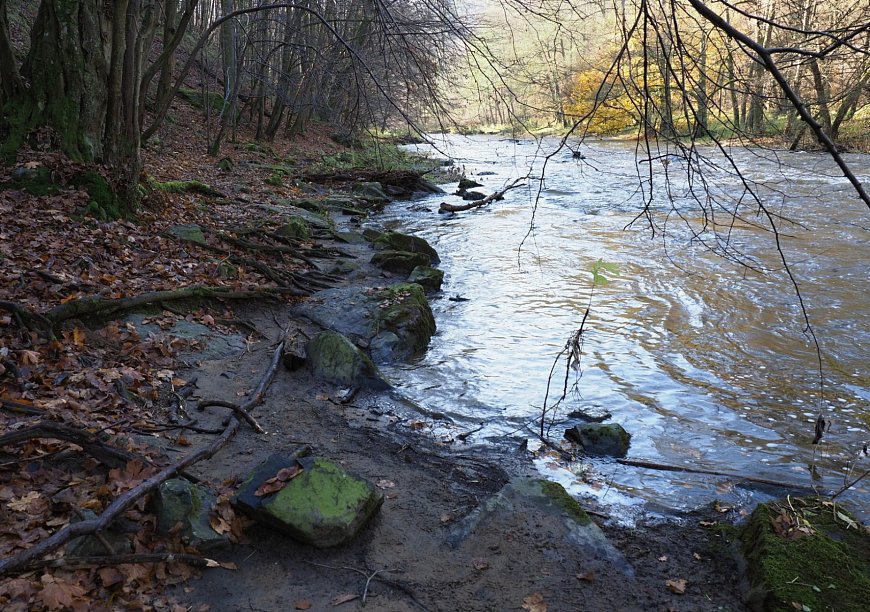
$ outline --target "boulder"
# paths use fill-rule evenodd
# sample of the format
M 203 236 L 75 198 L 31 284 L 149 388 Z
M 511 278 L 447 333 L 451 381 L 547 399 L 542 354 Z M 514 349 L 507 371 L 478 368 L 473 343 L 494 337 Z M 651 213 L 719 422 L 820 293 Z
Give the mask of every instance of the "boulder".
M 98 556 L 104 556 L 114 554 L 124 554 L 132 552 L 133 547 L 132 538 L 140 528 L 139 524 L 133 523 L 126 529 L 122 527 L 121 523 L 123 519 L 116 521 L 106 529 L 101 532 L 101 538 L 94 534 L 77 537 L 71 540 L 66 546 L 66 555 L 71 556 L 85 557 Z M 89 509 L 82 509 L 79 517 L 74 517 L 72 523 L 88 520 L 93 520 L 97 518 L 97 514 Z M 111 547 L 111 551 L 106 547 L 106 543 Z
M 388 363 L 414 356 L 424 351 L 431 337 L 435 332 L 435 321 L 422 287 L 414 283 L 400 283 L 386 287 L 365 288 L 356 286 L 328 289 L 316 293 L 305 301 L 293 308 L 293 316 L 306 318 L 320 326 L 341 333 L 360 346 L 370 346 L 376 337 L 391 331 L 399 340 L 398 345 L 390 342 L 391 338 L 384 337 L 379 349 L 371 355 L 379 363 Z
M 428 266 L 416 266 L 408 277 L 408 283 L 415 283 L 421 285 L 424 289 L 435 292 L 440 291 L 443 281 L 444 275 L 444 271 Z
M 629 448 L 631 436 L 621 425 L 612 423 L 607 424 L 599 423 L 588 423 L 568 429 L 565 433 L 566 438 L 581 445 L 584 451 L 589 454 L 596 455 L 625 456 Z
M 431 261 L 429 256 L 425 254 L 406 251 L 394 250 L 385 250 L 375 253 L 371 259 L 371 263 L 388 271 L 405 274 L 410 274 L 415 267 L 428 265 Z
M 458 187 L 458 191 L 464 191 L 478 187 L 482 187 L 482 184 L 473 180 L 464 177 L 459 180 Z
M 865 610 L 870 599 L 870 534 L 841 506 L 820 498 L 790 498 L 777 502 L 759 504 L 740 530 L 740 543 L 746 562 L 746 579 L 748 583 L 752 609 L 765 611 L 794 610 Z
M 310 237 L 311 231 L 309 226 L 306 221 L 299 217 L 290 217 L 276 230 L 276 234 L 287 238 L 306 239 Z
M 380 234 L 373 241 L 374 248 L 378 250 L 387 250 L 400 251 L 423 254 L 427 255 L 429 259 L 428 263 L 436 263 L 440 261 L 437 251 L 424 239 L 417 236 L 410 235 L 392 231 L 388 231 Z
M 377 230 L 373 228 L 368 227 L 363 229 L 362 235 L 366 241 L 372 242 L 376 241 L 384 232 Z
M 385 389 L 389 387 L 388 383 L 384 380 L 369 357 L 343 335 L 334 331 L 324 331 L 314 337 L 306 346 L 307 362 L 314 375 L 319 378 L 341 386 L 360 386 L 381 389 Z
M 383 495 L 371 483 L 346 471 L 335 462 L 325 458 L 302 457 L 299 452 L 291 455 L 279 453 L 271 456 L 250 474 L 235 497 L 235 504 L 237 508 L 260 523 L 280 531 L 300 541 L 319 548 L 339 546 L 353 539 L 383 503 Z M 262 495 L 256 495 L 258 489 L 268 480 L 275 478 L 281 469 L 289 469 L 296 473 L 280 490 Z
M 386 194 L 382 185 L 378 182 L 363 182 L 352 185 L 354 193 L 371 204 L 386 204 L 392 201 L 390 197 Z
M 204 487 L 179 478 L 167 480 L 159 486 L 153 500 L 155 514 L 157 518 L 157 533 L 167 534 L 179 525 L 184 542 L 203 551 L 222 547 L 231 544 L 228 537 L 215 531 L 210 525 L 210 514 L 217 502 L 213 493 Z
M 477 191 L 466 191 L 464 192 L 457 192 L 456 195 L 460 195 L 464 201 L 477 201 L 485 199 L 487 197 L 484 193 Z
M 169 234 L 182 240 L 202 244 L 206 244 L 206 240 L 202 229 L 199 225 L 193 224 L 171 226 L 168 230 Z

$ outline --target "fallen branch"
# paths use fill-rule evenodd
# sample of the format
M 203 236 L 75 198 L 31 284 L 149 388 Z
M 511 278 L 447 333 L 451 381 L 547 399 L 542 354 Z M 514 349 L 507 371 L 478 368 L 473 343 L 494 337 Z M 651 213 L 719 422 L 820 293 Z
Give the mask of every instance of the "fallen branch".
M 137 459 L 144 460 L 140 457 L 123 450 L 110 446 L 101 441 L 97 436 L 84 430 L 52 422 L 40 422 L 30 427 L 4 434 L 0 438 L 0 447 L 15 444 L 37 438 L 48 438 L 61 440 L 81 446 L 88 454 L 110 467 L 122 467 L 132 460 Z
M 121 554 L 113 555 L 78 557 L 69 557 L 36 561 L 30 563 L 14 571 L 18 573 L 50 568 L 57 569 L 75 569 L 112 566 L 128 564 L 159 563 L 183 563 L 200 567 L 221 567 L 227 569 L 236 569 L 232 565 L 223 563 L 193 554 L 165 552 L 159 553 Z
M 736 479 L 765 485 L 783 488 L 809 490 L 814 490 L 813 486 L 774 480 L 719 471 L 664 464 L 641 460 L 621 459 L 617 459 L 617 463 L 628 466 L 665 471 L 685 472 L 690 473 L 710 475 Z
M 466 211 L 475 208 L 484 206 L 494 201 L 498 201 L 504 199 L 504 195 L 510 190 L 524 185 L 525 177 L 520 177 L 500 191 L 498 191 L 480 200 L 470 202 L 466 204 L 458 205 L 453 205 L 446 202 L 442 202 L 439 208 L 439 212 L 457 212 Z
M 58 549 L 73 538 L 103 531 L 122 513 L 132 506 L 135 502 L 167 480 L 177 475 L 193 464 L 211 457 L 215 454 L 235 435 L 241 422 L 233 415 L 220 437 L 207 446 L 201 448 L 143 481 L 117 498 L 100 516 L 68 525 L 34 546 L 9 557 L 0 560 L 0 575 L 16 572 L 28 564 Z M 283 350 L 283 341 L 276 349 L 269 367 L 250 396 L 241 406 L 246 412 L 263 402 L 264 395 L 277 370 Z
M 31 416 L 44 416 L 45 411 L 28 404 L 7 399 L 0 398 L 0 406 L 2 409 L 13 413 Z
M 244 420 L 256 431 L 261 434 L 265 433 L 265 431 L 254 418 L 250 413 L 243 409 L 240 405 L 230 402 L 222 400 L 202 400 L 197 404 L 197 409 L 201 411 L 210 406 L 217 406 L 231 409 L 236 415 Z

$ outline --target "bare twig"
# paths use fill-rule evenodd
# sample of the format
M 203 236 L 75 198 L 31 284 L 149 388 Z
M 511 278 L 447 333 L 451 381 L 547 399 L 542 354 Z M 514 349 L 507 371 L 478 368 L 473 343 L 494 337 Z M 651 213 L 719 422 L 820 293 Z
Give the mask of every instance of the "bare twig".
M 439 212 L 457 212 L 466 211 L 475 208 L 484 206 L 494 201 L 504 200 L 504 196 L 509 190 L 526 185 L 525 184 L 526 177 L 521 177 L 516 179 L 509 185 L 503 189 L 492 194 L 480 200 L 474 201 L 461 205 L 454 205 L 444 202 L 440 203 Z

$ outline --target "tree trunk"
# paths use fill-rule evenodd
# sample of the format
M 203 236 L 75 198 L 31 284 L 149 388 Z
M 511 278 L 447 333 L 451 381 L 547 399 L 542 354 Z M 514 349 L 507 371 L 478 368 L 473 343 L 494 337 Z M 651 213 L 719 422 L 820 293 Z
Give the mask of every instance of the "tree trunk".
M 6 0 L 0 0 L 0 109 L 8 101 L 14 98 L 21 91 L 21 81 L 9 36 L 8 21 L 6 5 Z

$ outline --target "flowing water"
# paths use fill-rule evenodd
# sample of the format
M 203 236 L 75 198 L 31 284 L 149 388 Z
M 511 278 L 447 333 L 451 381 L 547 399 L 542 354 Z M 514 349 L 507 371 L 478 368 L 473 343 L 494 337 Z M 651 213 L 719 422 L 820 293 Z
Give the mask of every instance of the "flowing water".
M 471 431 L 467 443 L 528 439 L 532 449 L 552 365 L 587 311 L 579 372 L 569 371 L 567 397 L 548 418 L 550 438 L 560 440 L 574 410 L 607 411 L 633 435 L 628 458 L 837 490 L 848 476 L 870 469 L 870 458 L 857 458 L 870 436 L 870 273 L 870 213 L 827 157 L 819 154 L 702 148 L 689 160 L 654 152 L 650 161 L 633 143 L 602 141 L 575 146 L 582 159 L 565 150 L 544 159 L 559 143 L 439 135 L 433 155 L 448 155 L 490 193 L 531 172 L 531 180 L 487 207 L 454 215 L 435 214 L 441 200 L 461 201 L 446 195 L 393 205 L 386 213 L 389 222 L 429 240 L 441 255 L 446 277 L 442 295 L 432 301 L 439 330 L 423 359 L 390 373 L 402 392 L 427 409 L 449 415 L 453 425 L 434 424 L 433 434 L 449 439 Z M 686 509 L 716 499 L 739 505 L 781 494 L 780 490 L 726 477 L 631 467 L 592 457 L 570 465 L 541 452 L 537 467 L 579 495 L 594 495 L 629 517 L 640 510 Z M 769 219 L 776 221 L 780 242 L 820 347 L 825 382 L 820 396 L 819 359 L 793 285 L 781 262 Z M 864 481 L 847 493 L 865 519 L 870 513 L 870 489 Z M 564 359 L 556 366 L 547 405 L 561 396 L 566 371 Z M 593 291 L 592 270 L 598 260 L 619 269 Z M 870 174 L 870 156 L 846 156 L 864 181 Z M 811 444 L 819 411 L 831 425 L 818 445 Z M 757 214 L 758 205 L 744 189 L 750 184 L 770 215 Z M 739 166 L 742 176 L 732 170 L 725 153 Z M 733 221 L 730 212 L 739 206 L 740 219 Z

